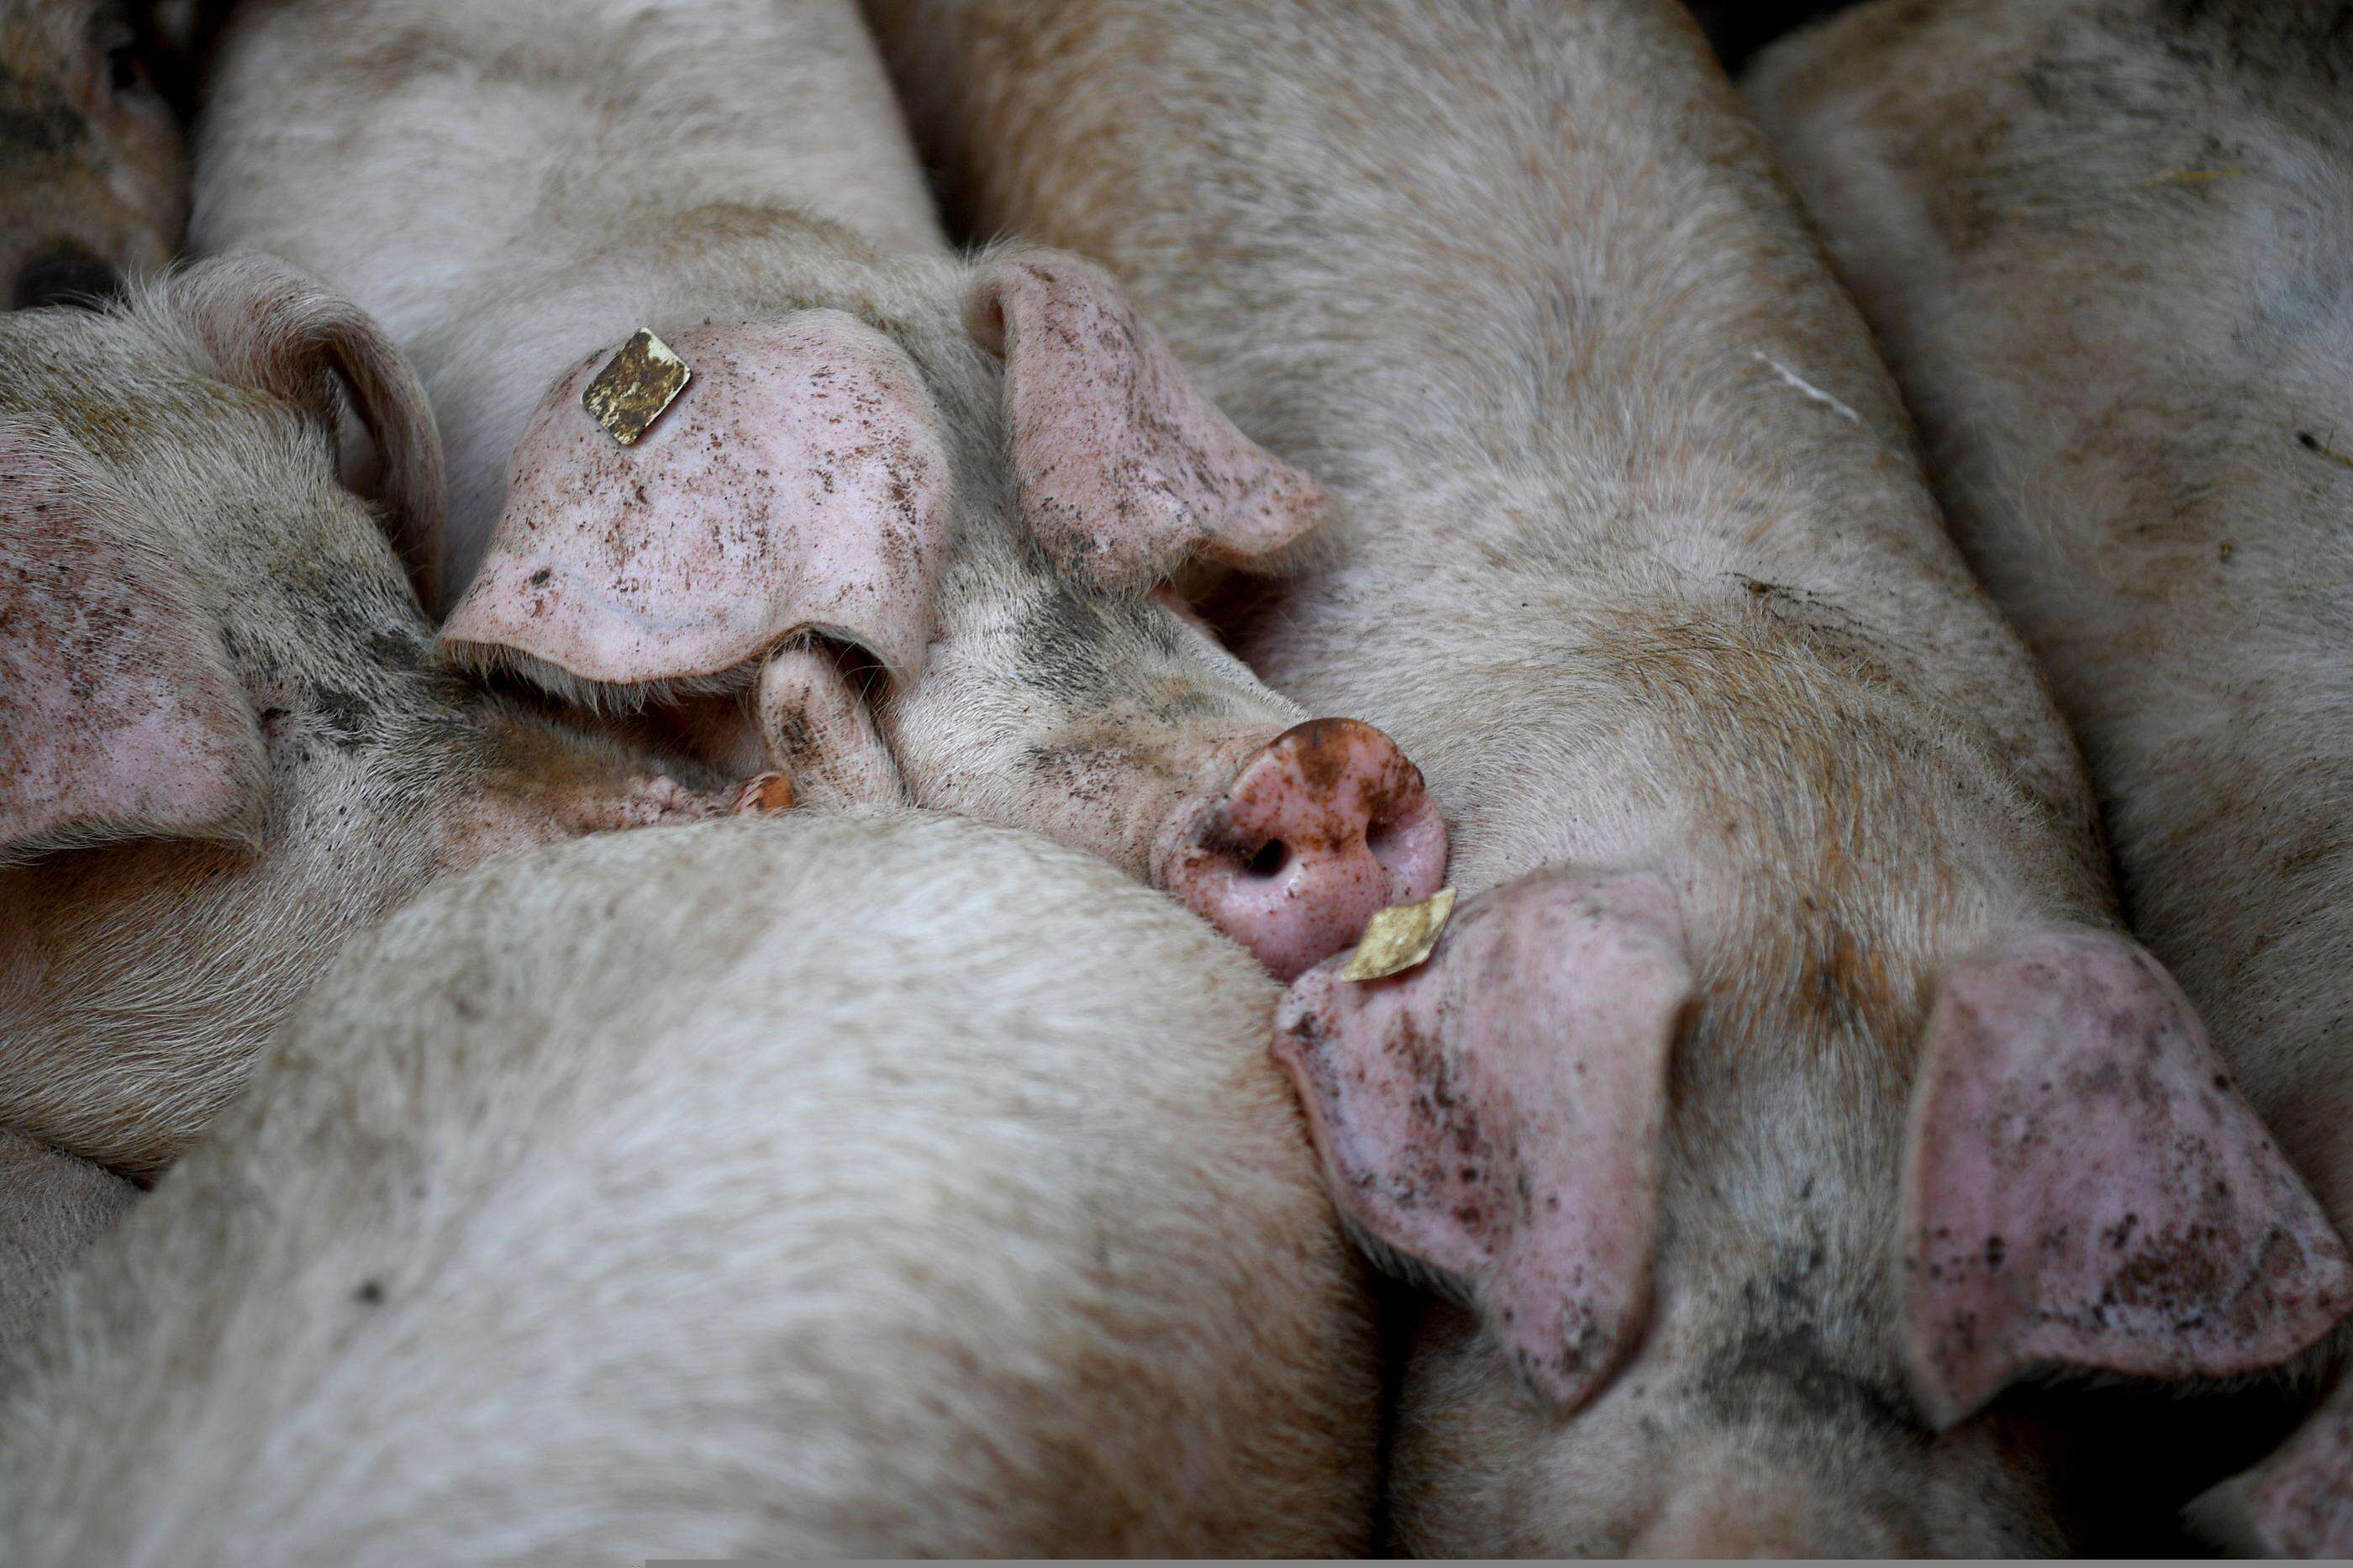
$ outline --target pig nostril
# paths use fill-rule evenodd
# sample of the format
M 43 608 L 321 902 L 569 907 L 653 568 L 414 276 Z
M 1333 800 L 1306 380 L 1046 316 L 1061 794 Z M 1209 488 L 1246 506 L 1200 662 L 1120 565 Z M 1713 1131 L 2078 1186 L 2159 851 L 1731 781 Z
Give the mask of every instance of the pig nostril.
M 1290 858 L 1289 847 L 1282 840 L 1277 839 L 1269 842 L 1255 853 L 1245 864 L 1243 868 L 1246 875 L 1258 879 L 1270 879 L 1279 874 Z
M 1391 866 L 1396 857 L 1410 853 L 1412 847 L 1404 830 L 1409 820 L 1418 820 L 1417 814 L 1409 813 L 1376 820 L 1368 825 L 1366 836 L 1366 846 L 1376 859 L 1385 866 Z

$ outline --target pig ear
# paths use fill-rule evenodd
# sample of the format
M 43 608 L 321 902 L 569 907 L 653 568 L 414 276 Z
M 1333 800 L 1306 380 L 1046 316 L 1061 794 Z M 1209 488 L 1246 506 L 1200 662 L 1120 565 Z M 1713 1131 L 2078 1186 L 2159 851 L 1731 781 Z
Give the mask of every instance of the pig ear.
M 0 422 L 0 862 L 128 836 L 257 840 L 267 792 L 268 767 L 253 710 L 220 644 L 216 611 L 207 614 L 185 568 L 106 527 L 107 500 L 22 427 Z
M 875 724 L 865 694 L 854 689 L 838 660 L 814 643 L 801 642 L 779 651 L 762 670 L 754 709 L 773 763 L 789 774 L 797 802 L 822 806 L 909 803 L 896 764 Z
M 1243 568 L 1259 563 L 1313 528 L 1328 505 L 1320 485 L 1251 442 L 1194 387 L 1173 353 L 1138 317 L 1118 284 L 1102 269 L 1066 253 L 1028 252 L 994 262 L 980 276 L 967 310 L 968 328 L 980 346 L 1003 356 L 1011 458 L 1025 516 L 1040 543 L 1062 569 L 1108 588 L 1145 588 L 1197 556 Z
M 190 320 L 227 379 L 295 403 L 333 431 L 338 419 L 337 386 L 375 445 L 381 468 L 380 497 L 388 536 L 426 606 L 438 607 L 446 510 L 443 454 L 429 400 L 413 370 L 381 328 L 359 308 L 274 257 L 248 255 L 199 263 L 173 281 L 173 300 Z
M 1396 978 L 1356 984 L 1338 978 L 1345 958 L 1329 961 L 1294 982 L 1280 1013 L 1274 1052 L 1294 1079 L 1335 1201 L 1355 1230 L 1383 1251 L 1464 1291 L 1524 1380 L 1542 1396 L 1573 1409 L 1598 1390 L 1637 1340 L 1647 1312 L 1669 1051 L 1692 987 L 1680 915 L 1666 885 L 1649 874 L 1543 873 L 1483 896 L 1458 915 L 1426 963 Z
M 1911 1121 L 1904 1196 L 1906 1352 L 1923 1412 L 1940 1428 L 1969 1415 L 2024 1372 L 2058 1366 L 2179 1379 L 2238 1375 L 2284 1362 L 2323 1335 L 2353 1303 L 2353 1267 L 2315 1200 L 2234 1088 L 2189 1003 L 2157 963 L 2126 939 L 2090 931 L 2044 930 L 2017 934 L 1946 973 L 1930 1016 Z
M 818 631 L 864 647 L 901 682 L 920 673 L 930 637 L 933 594 L 951 520 L 947 459 L 935 411 L 907 356 L 876 331 L 840 311 L 808 310 L 782 322 L 710 327 L 679 334 L 670 345 L 691 374 L 675 402 L 633 446 L 622 446 L 582 406 L 583 391 L 610 356 L 586 358 L 546 397 L 514 453 L 507 497 L 480 573 L 443 628 L 443 640 L 466 658 L 509 658 L 559 689 L 544 666 L 596 684 L 649 684 L 716 676 L 744 665 L 799 631 Z

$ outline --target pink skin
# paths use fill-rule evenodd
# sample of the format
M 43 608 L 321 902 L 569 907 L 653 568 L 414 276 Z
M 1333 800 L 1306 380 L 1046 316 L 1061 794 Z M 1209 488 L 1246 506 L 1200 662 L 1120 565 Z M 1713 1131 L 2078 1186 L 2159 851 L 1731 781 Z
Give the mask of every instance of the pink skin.
M 1006 358 L 1013 462 L 1021 479 L 1023 507 L 1038 540 L 1067 572 L 1107 588 L 1143 586 L 1196 558 L 1247 566 L 1278 552 L 1314 528 L 1329 503 L 1320 485 L 1250 441 L 1197 391 L 1166 343 L 1142 323 L 1122 289 L 1102 268 L 1068 254 L 1039 251 L 992 268 L 974 300 L 968 321 L 975 341 Z
M 93 518 L 94 500 L 20 428 L 0 424 L 0 775 L 13 786 L 0 796 L 0 848 L 127 831 L 192 837 L 239 837 L 255 826 L 251 804 L 265 772 L 259 731 L 209 623 L 188 604 L 169 574 L 120 548 Z
M 681 331 L 670 344 L 691 369 L 692 381 L 634 447 L 621 447 L 581 407 L 581 394 L 609 355 L 586 359 L 547 396 L 515 451 L 507 504 L 480 574 L 444 626 L 444 641 L 459 648 L 506 648 L 592 681 L 634 684 L 712 675 L 737 668 L 796 632 L 815 627 L 864 647 L 902 679 L 920 672 L 930 629 L 930 605 L 948 519 L 946 460 L 929 399 L 907 358 L 879 334 L 840 312 L 814 310 L 782 323 L 745 323 Z
M 1948 972 L 1929 1019 L 1905 1186 L 1907 1355 L 1923 1411 L 1940 1428 L 1967 1416 L 2019 1375 L 2042 1366 L 2063 1365 L 2164 1378 L 2233 1376 L 2279 1364 L 2317 1340 L 2353 1305 L 2353 1263 L 2313 1198 L 2230 1081 L 2187 1000 L 2154 960 L 2123 938 L 2089 931 L 2044 930 L 2021 933 Z
M 1246 763 L 1224 793 L 1177 816 L 1153 857 L 1152 879 L 1245 947 L 1285 982 L 1355 942 L 1371 915 L 1390 905 L 1426 900 L 1442 885 L 1448 857 L 1447 831 L 1414 766 L 1383 733 L 1352 720 L 1314 720 L 1283 732 Z
M 1457 1280 L 1529 1388 L 1552 1404 L 1572 1409 L 1596 1392 L 1638 1340 L 1648 1308 L 1668 1053 L 1693 986 L 1680 912 L 1665 883 L 1648 874 L 1547 871 L 1482 895 L 1456 915 L 1428 963 L 1401 975 L 1360 984 L 1341 980 L 1337 960 L 1298 979 L 1280 1011 L 1274 1053 L 1296 1082 L 1332 1190 L 1350 1222 L 1371 1241 Z
M 905 804 L 907 797 L 891 754 L 877 731 L 870 706 L 846 684 L 835 661 L 818 647 L 800 643 L 778 651 L 764 667 L 755 696 L 756 730 L 764 743 L 785 766 L 798 797 L 813 805 Z

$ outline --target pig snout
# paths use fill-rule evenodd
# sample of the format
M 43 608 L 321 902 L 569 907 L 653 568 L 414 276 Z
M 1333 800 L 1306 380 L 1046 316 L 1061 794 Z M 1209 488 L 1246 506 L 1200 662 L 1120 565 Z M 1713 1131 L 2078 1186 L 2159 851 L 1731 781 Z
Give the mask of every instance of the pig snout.
M 1324 719 L 1302 723 L 1284 732 L 1247 761 L 1225 790 L 1183 816 L 1153 860 L 1154 879 L 1246 948 L 1285 982 L 1356 941 L 1371 915 L 1390 905 L 1424 900 L 1440 888 L 1448 859 L 1447 830 L 1415 767 L 1384 733 L 1355 721 Z
M 69 243 L 38 250 L 20 263 L 9 285 L 9 305 L 14 310 L 64 304 L 94 304 L 117 289 L 122 280 L 112 263 L 79 245 Z

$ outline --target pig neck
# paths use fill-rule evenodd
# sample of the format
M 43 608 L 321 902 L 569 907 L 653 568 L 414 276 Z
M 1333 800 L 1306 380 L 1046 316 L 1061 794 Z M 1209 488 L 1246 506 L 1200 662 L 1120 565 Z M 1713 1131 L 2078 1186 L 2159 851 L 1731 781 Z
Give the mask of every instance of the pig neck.
M 648 751 L 565 720 L 499 700 L 486 705 L 479 720 L 486 745 L 479 782 L 459 800 L 457 816 L 440 839 L 439 866 L 457 869 L 499 854 L 601 832 L 703 819 L 727 814 L 733 807 L 734 789 L 683 758 Z

